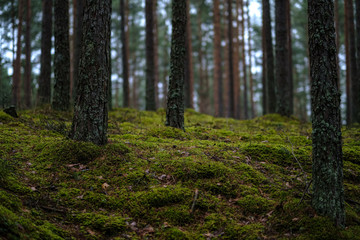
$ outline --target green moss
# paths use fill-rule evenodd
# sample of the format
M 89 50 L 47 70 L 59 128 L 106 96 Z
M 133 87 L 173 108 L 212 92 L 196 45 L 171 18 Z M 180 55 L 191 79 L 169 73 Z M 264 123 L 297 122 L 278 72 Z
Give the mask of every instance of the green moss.
M 143 196 L 144 201 L 151 206 L 156 207 L 160 207 L 174 204 L 179 203 L 184 203 L 189 202 L 190 199 L 192 195 L 190 189 L 177 186 L 168 186 L 170 187 L 166 187 L 154 188 L 152 189 L 144 195 Z
M 355 164 L 360 164 L 360 146 L 352 146 L 351 148 L 347 147 L 343 147 L 343 157 L 344 161 L 349 161 Z
M 262 239 L 264 234 L 265 228 L 262 224 L 258 223 L 254 223 L 254 224 L 241 225 L 235 224 L 237 225 L 230 225 L 226 228 L 225 233 L 223 239 L 236 239 L 253 240 Z
M 124 231 L 126 228 L 126 221 L 124 218 L 117 216 L 109 216 L 101 214 L 91 213 L 81 213 L 74 216 L 74 221 L 79 222 L 84 226 L 86 226 L 99 231 L 103 232 L 107 235 L 112 235 L 117 234 Z
M 183 140 L 187 139 L 187 135 L 181 130 L 177 128 L 161 126 L 159 126 L 159 127 L 151 129 L 148 131 L 148 135 L 151 136 L 159 138 L 171 138 L 176 139 Z
M 62 163 L 87 163 L 94 160 L 102 154 L 102 148 L 89 142 L 84 142 L 69 140 L 63 140 L 61 141 L 53 142 L 42 146 L 38 146 L 38 148 L 42 148 L 42 152 L 40 153 L 39 158 L 42 159 L 49 160 Z
M 18 211 L 22 205 L 20 199 L 13 194 L 11 194 L 3 190 L 0 190 L 0 203 L 5 207 L 13 211 Z
M 5 123 L 12 121 L 16 120 L 15 119 L 9 115 L 2 111 L 0 111 L 0 122 Z
M 241 207 L 244 214 L 265 214 L 270 211 L 270 210 L 274 205 L 274 201 L 255 195 L 246 195 L 246 196 L 242 198 L 237 201 L 237 204 Z
M 171 228 L 167 228 L 164 232 L 162 237 L 161 238 L 161 239 L 174 240 L 187 240 L 189 239 L 185 233 L 179 229 L 177 228 L 173 228 L 173 227 Z
M 190 212 L 189 207 L 185 205 L 175 205 L 162 210 L 160 215 L 167 220 L 167 222 L 171 224 L 172 225 L 182 226 L 191 224 L 193 221 L 193 216 Z

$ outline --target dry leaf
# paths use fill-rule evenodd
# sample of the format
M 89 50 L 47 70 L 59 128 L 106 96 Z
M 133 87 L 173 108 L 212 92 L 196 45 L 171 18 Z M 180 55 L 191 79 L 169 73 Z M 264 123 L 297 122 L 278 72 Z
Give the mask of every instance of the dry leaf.
M 102 184 L 102 189 L 105 190 L 110 186 L 109 184 L 105 183 Z

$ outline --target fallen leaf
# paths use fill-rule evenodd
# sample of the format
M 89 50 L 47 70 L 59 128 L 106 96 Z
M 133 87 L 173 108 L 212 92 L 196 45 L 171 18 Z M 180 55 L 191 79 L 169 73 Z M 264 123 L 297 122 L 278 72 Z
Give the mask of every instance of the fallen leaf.
M 105 190 L 106 190 L 106 187 L 107 189 L 110 185 L 106 183 L 103 183 L 102 185 L 102 189 Z

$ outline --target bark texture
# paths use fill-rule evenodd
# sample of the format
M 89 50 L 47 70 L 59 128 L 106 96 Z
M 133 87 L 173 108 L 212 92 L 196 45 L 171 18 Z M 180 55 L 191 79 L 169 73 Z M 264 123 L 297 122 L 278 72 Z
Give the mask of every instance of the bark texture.
M 52 43 L 51 39 L 52 35 L 52 0 L 44 0 L 42 3 L 42 9 L 43 17 L 42 22 L 41 55 L 41 65 L 39 81 L 38 98 L 38 102 L 40 105 L 45 104 L 50 104 L 51 98 L 51 51 Z
M 248 119 L 249 118 L 248 109 L 248 82 L 247 73 L 246 58 L 245 39 L 245 22 L 244 5 L 244 1 L 242 0 L 240 0 L 241 14 L 241 37 L 242 41 L 241 42 L 242 55 L 243 75 L 243 85 L 244 89 L 243 94 L 244 107 L 243 105 L 244 112 L 244 119 Z
M 69 109 L 70 105 L 70 61 L 69 38 L 69 4 L 68 0 L 55 0 L 54 8 L 55 22 L 54 35 L 55 33 L 55 46 L 54 69 L 55 81 L 54 90 L 54 94 L 53 99 L 52 106 L 54 110 L 58 110 L 65 111 Z
M 276 42 L 276 67 L 277 97 L 277 107 L 276 112 L 284 116 L 290 116 L 292 111 L 291 110 L 291 86 L 289 76 L 289 72 L 290 68 L 289 61 L 288 37 L 289 37 L 287 25 L 287 16 L 286 12 L 287 0 L 277 0 L 275 3 L 275 20 Z
M 334 4 L 332 0 L 309 0 L 308 5 L 309 29 L 310 71 L 312 82 L 311 86 L 312 108 L 312 121 L 313 131 L 312 135 L 313 143 L 313 167 L 312 171 L 313 183 L 313 192 L 312 205 L 318 214 L 328 216 L 334 221 L 337 226 L 344 226 L 345 219 L 344 206 L 343 170 L 341 133 L 340 102 L 340 95 L 337 83 L 336 46 L 335 40 L 334 17 Z
M 146 110 L 153 111 L 157 110 L 156 109 L 155 86 L 155 65 L 154 34 L 154 21 L 153 16 L 154 12 L 152 0 L 146 0 L 145 6 L 146 24 Z
M 357 75 L 356 80 L 353 84 L 353 100 L 356 107 L 354 110 L 355 111 L 353 115 L 354 119 L 354 122 L 360 123 L 360 73 L 360 1 L 355 1 L 356 5 L 356 35 L 357 45 L 356 43 L 357 49 L 356 48 L 357 58 Z
M 262 0 L 263 8 L 263 20 L 262 18 L 263 24 L 264 37 L 263 39 L 265 52 L 264 53 L 263 61 L 265 61 L 265 69 L 263 69 L 263 74 L 265 74 L 265 86 L 265 90 L 266 95 L 264 96 L 265 100 L 264 107 L 264 113 L 276 113 L 276 90 L 275 92 L 276 87 L 274 73 L 274 61 L 273 46 L 272 39 L 271 22 L 270 5 L 269 0 Z
M 217 117 L 223 116 L 223 98 L 222 91 L 223 93 L 222 82 L 223 82 L 222 78 L 221 55 L 221 34 L 220 19 L 219 0 L 214 0 L 213 6 L 214 24 L 214 88 L 213 86 L 214 92 L 214 108 L 215 110 L 214 115 Z
M 184 79 L 185 71 L 186 37 L 185 39 L 187 17 L 186 14 L 186 5 L 185 1 L 172 0 L 172 37 L 171 42 L 170 65 L 169 88 L 167 98 L 166 121 L 166 126 L 175 127 L 184 130 Z
M 228 0 L 228 6 L 227 4 L 228 10 L 228 23 L 227 21 L 228 27 L 228 38 L 229 42 L 228 49 L 229 72 L 229 85 L 228 89 L 229 99 L 228 105 L 229 103 L 229 108 L 228 117 L 234 118 L 235 114 L 235 104 L 234 99 L 235 101 L 234 94 L 234 69 L 233 71 L 234 66 L 233 63 L 234 61 L 233 56 L 234 58 L 233 51 L 233 37 L 232 16 L 232 0 Z
M 76 99 L 72 126 L 70 136 L 73 140 L 88 141 L 98 145 L 102 145 L 107 143 L 108 109 L 108 87 L 110 76 L 110 27 L 111 5 L 111 0 L 104 0 L 100 1 L 94 0 L 87 0 L 84 8 L 82 46 L 79 65 L 78 92 Z

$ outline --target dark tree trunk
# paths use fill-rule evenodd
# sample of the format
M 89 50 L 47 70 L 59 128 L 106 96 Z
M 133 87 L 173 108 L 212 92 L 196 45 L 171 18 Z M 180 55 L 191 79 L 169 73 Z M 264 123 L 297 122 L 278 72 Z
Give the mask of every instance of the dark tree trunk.
M 51 50 L 52 44 L 51 40 L 52 34 L 52 0 L 44 0 L 42 4 L 43 12 L 42 27 L 41 50 L 41 67 L 39 80 L 38 99 L 40 105 L 45 104 L 50 104 L 51 98 Z
M 288 36 L 287 40 L 288 54 L 288 63 L 289 69 L 288 74 L 289 74 L 288 78 L 289 86 L 289 95 L 290 93 L 289 99 L 290 107 L 289 105 L 290 111 L 290 115 L 293 114 L 293 110 L 294 106 L 293 102 L 294 98 L 293 89 L 293 71 L 292 52 L 292 45 L 291 26 L 291 13 L 290 0 L 287 0 L 286 3 L 286 12 L 287 22 L 286 20 L 287 26 L 287 32 Z
M 70 137 L 76 140 L 93 142 L 94 144 L 103 145 L 107 143 L 108 109 L 108 87 L 110 76 L 110 34 L 111 0 L 104 0 L 100 1 L 94 0 L 87 0 L 84 7 L 83 22 L 83 27 L 82 46 L 79 66 L 78 91 L 75 104 L 74 114 Z
M 187 20 L 186 11 L 186 2 L 184 1 L 172 0 L 172 37 L 171 42 L 170 65 L 169 88 L 167 99 L 166 120 L 166 126 L 175 127 L 184 130 L 184 87 L 186 47 L 186 36 L 185 38 L 186 30 L 186 24 Z
M 265 31 L 264 22 L 263 20 L 262 35 L 262 111 L 263 115 L 267 114 L 268 112 L 268 97 L 267 78 L 266 74 L 267 70 L 267 65 L 266 52 L 265 35 Z
M 289 60 L 288 37 L 289 37 L 287 25 L 286 2 L 287 0 L 277 0 L 275 3 L 275 19 L 276 41 L 276 67 L 277 97 L 277 113 L 284 116 L 291 116 L 291 87 L 289 77 L 289 71 L 290 69 L 289 64 Z
M 54 90 L 54 94 L 53 99 L 52 106 L 54 110 L 58 110 L 65 111 L 69 109 L 70 105 L 70 62 L 69 39 L 69 4 L 68 0 L 55 0 L 54 8 L 55 18 L 55 27 L 54 31 L 55 37 L 55 46 L 54 69 L 55 81 Z
M 75 0 L 74 3 L 74 20 L 73 47 L 74 45 L 73 52 L 73 78 L 72 99 L 76 99 L 78 78 L 79 70 L 79 64 L 81 47 L 82 29 L 83 10 L 84 4 L 84 0 Z
M 241 24 L 240 19 L 239 21 L 240 12 L 239 14 L 240 8 L 240 0 L 236 0 L 235 17 L 233 27 L 234 40 L 233 41 L 233 49 L 232 53 L 233 55 L 234 87 L 233 92 L 234 90 L 234 104 L 235 112 L 234 117 L 239 120 L 242 116 L 241 99 L 240 100 L 241 95 L 240 86 L 241 85 L 240 80 L 240 67 L 239 69 L 240 63 L 240 47 L 239 32 Z
M 222 78 L 221 55 L 221 32 L 220 19 L 219 0 L 214 0 L 213 6 L 214 24 L 214 88 L 214 107 L 215 111 L 214 115 L 217 117 L 223 116 L 223 93 L 222 95 L 223 90 L 222 86 L 223 82 Z
M 25 107 L 27 108 L 31 108 L 31 101 L 32 97 L 31 90 L 32 92 L 31 85 L 32 82 L 31 75 L 32 70 L 31 65 L 31 14 L 31 0 L 27 0 L 26 3 L 26 22 L 25 43 L 25 47 L 26 61 L 25 68 L 24 81 L 24 85 Z
M 244 119 L 248 119 L 249 118 L 248 109 L 248 86 L 247 81 L 248 83 L 247 76 L 246 56 L 245 41 L 245 22 L 244 5 L 244 1 L 242 0 L 240 0 L 241 14 L 241 33 L 242 39 L 241 43 L 242 55 L 243 75 L 243 85 L 244 89 L 243 93 L 244 103 L 243 109 L 244 107 Z
M 234 80 L 233 61 L 234 61 L 233 56 L 233 37 L 232 16 L 232 0 L 228 0 L 228 6 L 227 4 L 228 10 L 228 37 L 229 43 L 228 47 L 229 67 L 229 86 L 228 90 L 229 98 L 229 110 L 228 117 L 229 117 L 233 118 L 235 113 L 234 92 Z
M 349 29 L 349 24 L 348 22 L 349 20 L 347 12 L 348 10 L 347 4 L 348 6 L 348 1 L 344 0 L 345 16 L 345 30 L 344 28 L 345 34 L 345 40 L 346 70 L 346 121 L 348 126 L 352 123 L 352 110 L 351 91 L 351 63 L 350 58 Z
M 312 104 L 312 123 L 313 131 L 312 135 L 313 143 L 313 168 L 312 172 L 313 184 L 313 192 L 312 205 L 318 214 L 328 216 L 334 221 L 337 226 L 343 227 L 345 222 L 344 203 L 343 173 L 340 106 L 340 95 L 337 83 L 336 48 L 334 22 L 334 4 L 332 0 L 326 0 L 322 1 L 314 0 L 308 0 L 309 34 L 310 69 L 312 82 L 311 88 Z
M 357 56 L 357 76 L 355 82 L 353 82 L 353 98 L 354 104 L 357 107 L 353 110 L 355 111 L 353 115 L 354 117 L 354 121 L 358 123 L 360 123 L 360 98 L 359 94 L 360 88 L 360 42 L 360 1 L 355 1 L 356 5 L 356 30 L 357 50 L 356 48 Z
M 13 95 L 12 99 L 12 103 L 15 107 L 19 107 L 20 106 L 21 96 L 20 86 L 21 76 L 21 39 L 22 33 L 23 13 L 23 8 L 24 0 L 19 0 L 18 7 L 18 21 L 19 19 L 17 34 L 17 44 L 16 57 L 14 61 L 14 64 L 13 69 L 14 67 L 13 76 L 13 82 L 12 91 Z
M 340 40 L 340 30 L 339 13 L 339 0 L 335 0 L 334 7 L 335 26 L 336 36 L 336 42 L 337 52 L 337 56 L 338 80 L 338 84 L 340 90 L 340 73 L 339 58 Z
M 263 68 L 263 74 L 265 74 L 265 88 L 266 96 L 262 96 L 265 98 L 266 106 L 263 106 L 265 109 L 264 113 L 276 113 L 276 91 L 275 93 L 276 86 L 274 74 L 274 63 L 273 46 L 272 39 L 271 22 L 270 5 L 269 0 L 262 0 L 263 8 L 263 23 L 264 39 L 263 37 L 265 51 L 264 55 L 265 61 L 265 72 Z
M 153 0 L 154 8 L 153 7 L 154 34 L 154 58 L 155 84 L 155 100 L 156 106 L 160 107 L 159 98 L 159 91 L 158 87 L 159 81 L 159 56 L 158 47 L 159 43 L 158 38 L 158 29 L 157 10 L 157 0 Z
M 254 98 L 253 83 L 252 64 L 252 47 L 251 40 L 252 42 L 251 35 L 252 35 L 251 28 L 251 21 L 249 11 L 249 1 L 246 1 L 247 14 L 247 18 L 248 36 L 248 46 L 249 64 L 248 68 L 249 70 L 249 81 L 250 87 L 249 85 L 250 91 L 250 98 L 251 114 L 251 118 L 253 118 L 256 116 Z
M 154 44 L 154 24 L 153 17 L 154 13 L 152 0 L 146 0 L 145 8 L 146 18 L 146 110 L 152 111 L 156 110 L 155 87 L 155 60 L 154 55 L 155 57 Z
M 192 54 L 191 33 L 190 12 L 190 1 L 185 1 L 186 3 L 187 24 L 186 25 L 186 46 L 185 44 L 186 50 L 185 73 L 184 86 L 185 107 L 186 108 L 193 108 L 193 73 L 192 58 Z
M 120 5 L 121 27 L 121 31 L 122 53 L 122 62 L 123 90 L 123 107 L 129 107 L 130 105 L 130 98 L 129 77 L 129 58 L 128 54 L 129 52 L 128 48 L 129 48 L 128 36 L 127 31 L 128 33 L 128 21 L 127 10 L 126 12 L 127 7 L 126 5 L 127 1 L 125 0 L 120 0 Z

